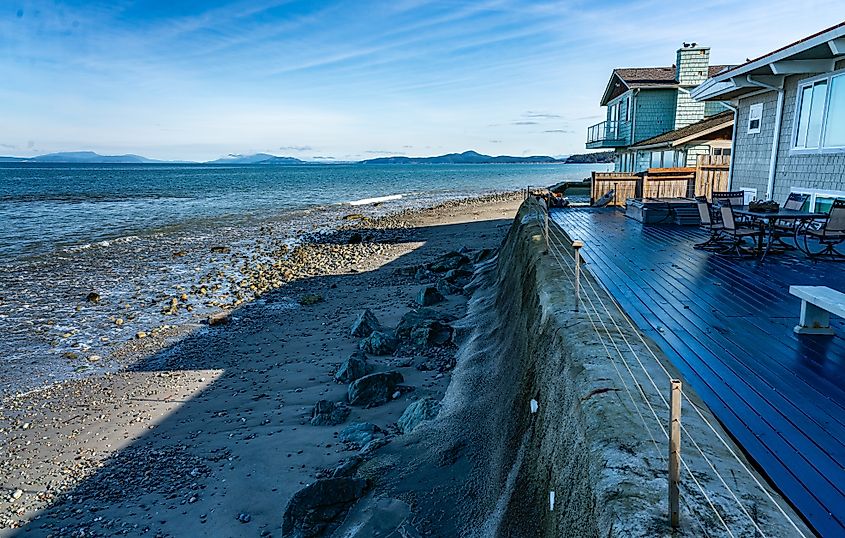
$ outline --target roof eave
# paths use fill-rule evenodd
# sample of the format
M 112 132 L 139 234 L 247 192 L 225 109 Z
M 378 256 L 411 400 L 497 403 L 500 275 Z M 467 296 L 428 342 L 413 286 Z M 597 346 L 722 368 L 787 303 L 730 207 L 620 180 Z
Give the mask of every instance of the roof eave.
M 600 106 L 607 106 L 607 103 L 611 100 L 609 96 L 612 92 L 614 79 L 618 79 L 620 83 L 624 85 L 626 88 L 630 89 L 630 88 L 623 78 L 617 74 L 615 69 L 609 80 L 604 93 L 600 102 Z
M 716 80 L 721 82 L 739 76 L 745 76 L 760 68 L 769 67 L 776 62 L 784 60 L 809 49 L 825 44 L 829 44 L 829 48 L 833 57 L 845 54 L 845 50 L 837 50 L 839 38 L 845 37 L 845 21 L 810 38 L 805 39 L 746 63 L 712 77 Z M 771 74 L 778 74 L 772 69 Z

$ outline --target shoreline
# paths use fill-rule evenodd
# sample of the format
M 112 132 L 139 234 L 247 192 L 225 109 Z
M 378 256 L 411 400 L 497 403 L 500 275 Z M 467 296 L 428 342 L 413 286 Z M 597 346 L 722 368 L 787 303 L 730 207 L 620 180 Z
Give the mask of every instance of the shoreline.
M 377 227 L 390 226 L 394 221 L 421 211 L 496 200 L 518 195 L 518 191 L 495 192 L 451 199 L 428 206 L 390 209 L 390 202 L 354 206 L 343 203 L 283 215 L 295 215 L 299 230 L 272 230 L 269 219 L 264 219 L 245 237 L 232 233 L 232 239 L 240 236 L 240 243 L 217 244 L 207 240 L 182 248 L 186 237 L 158 250 L 173 250 L 172 259 L 182 264 L 181 274 L 190 276 L 193 270 L 199 271 L 191 284 L 185 277 L 160 277 L 152 282 L 148 290 L 122 290 L 109 297 L 108 286 L 80 288 L 76 305 L 64 304 L 67 320 L 48 317 L 46 322 L 22 327 L 12 337 L 22 341 L 19 349 L 34 350 L 10 355 L 1 365 L 0 401 L 48 387 L 55 383 L 118 371 L 132 365 L 125 357 L 140 348 L 159 349 L 154 340 L 163 339 L 169 342 L 201 327 L 209 315 L 221 310 L 230 310 L 260 298 L 261 294 L 282 288 L 300 275 L 300 249 L 339 234 L 370 225 Z M 309 222 L 310 213 L 328 211 L 344 214 L 328 223 Z M 135 272 L 143 273 L 150 269 L 168 270 L 152 256 L 149 261 L 150 267 L 134 267 Z M 85 293 L 103 294 L 95 303 L 84 301 Z M 125 246 L 132 241 L 114 237 L 109 243 Z M 146 346 L 137 344 L 151 337 L 153 342 Z M 359 214 L 361 219 L 349 220 L 344 217 Z M 81 249 L 76 246 L 76 254 L 99 247 Z M 154 235 L 140 240 L 155 242 Z
M 403 346 L 393 355 L 369 356 L 374 370 L 402 372 L 401 394 L 382 406 L 352 408 L 350 418 L 341 426 L 313 426 L 308 423 L 317 400 L 343 401 L 348 389 L 330 378 L 356 347 L 360 338 L 349 337 L 349 326 L 361 309 L 370 308 L 385 327 L 394 327 L 415 302 L 417 291 L 434 282 L 423 274 L 421 282 L 407 272 L 450 250 L 497 248 L 522 200 L 521 192 L 460 200 L 377 219 L 352 221 L 334 233 L 319 235 L 290 253 L 300 264 L 296 279 L 233 311 L 228 324 L 212 327 L 196 325 L 184 335 L 161 334 L 130 342 L 125 351 L 132 365 L 121 370 L 55 383 L 34 393 L 5 398 L 0 409 L 0 434 L 5 448 L 1 457 L 0 536 L 16 535 L 11 529 L 27 525 L 27 535 L 63 534 L 84 528 L 87 535 L 138 534 L 145 528 L 175 536 L 200 533 L 207 523 L 223 534 L 276 532 L 285 503 L 296 490 L 353 457 L 361 447 L 337 441 L 338 432 L 349 423 L 375 423 L 380 442 L 388 442 L 397 434 L 395 423 L 409 404 L 424 397 L 440 399 L 449 383 L 454 348 L 449 345 L 419 350 Z M 437 308 L 460 318 L 468 297 L 450 294 Z M 313 304 L 298 304 L 297 300 L 316 293 L 323 297 Z M 167 477 L 153 484 L 148 476 Z

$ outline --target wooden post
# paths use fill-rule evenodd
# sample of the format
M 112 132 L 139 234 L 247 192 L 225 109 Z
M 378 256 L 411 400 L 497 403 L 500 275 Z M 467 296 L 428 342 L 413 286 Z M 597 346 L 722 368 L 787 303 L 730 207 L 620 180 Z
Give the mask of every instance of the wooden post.
M 547 197 L 544 201 L 545 211 L 545 218 L 544 229 L 545 235 L 546 251 L 548 252 L 550 247 L 549 244 L 549 217 L 550 219 L 549 210 L 549 200 Z
M 580 305 L 580 268 L 581 262 L 580 249 L 585 245 L 581 240 L 576 240 L 571 244 L 575 251 L 575 311 L 578 312 Z
M 675 379 L 670 380 L 671 385 L 669 447 L 669 516 L 672 529 L 680 527 L 679 487 L 680 477 L 680 441 L 681 401 L 682 381 Z

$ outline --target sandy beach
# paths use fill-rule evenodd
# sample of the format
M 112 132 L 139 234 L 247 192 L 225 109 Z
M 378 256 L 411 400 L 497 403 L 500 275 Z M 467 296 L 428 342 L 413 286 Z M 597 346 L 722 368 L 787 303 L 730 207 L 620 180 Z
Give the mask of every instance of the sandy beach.
M 0 416 L 2 496 L 0 500 L 0 536 L 199 536 L 279 536 L 284 508 L 296 491 L 355 459 L 365 441 L 377 440 L 363 449 L 365 454 L 400 435 L 395 424 L 410 403 L 428 397 L 439 402 L 449 383 L 455 348 L 451 342 L 422 346 L 401 343 L 393 354 L 367 353 L 369 372 L 400 372 L 401 380 L 384 405 L 352 405 L 338 413 L 349 413 L 340 425 L 311 425 L 316 402 L 344 402 L 349 388 L 333 378 L 341 364 L 355 353 L 361 339 L 349 333 L 358 314 L 369 308 L 383 327 L 393 330 L 408 311 L 421 307 L 416 298 L 422 288 L 435 285 L 436 275 L 418 268 L 460 248 L 469 257 L 500 246 L 522 196 L 510 195 L 455 203 L 375 220 L 351 220 L 346 228 L 298 248 L 296 276 L 288 284 L 234 310 L 224 324 L 183 326 L 135 340 L 118 351 L 127 367 L 115 373 L 64 382 L 3 401 Z M 432 308 L 450 319 L 462 317 L 468 298 L 456 287 Z M 339 440 L 338 433 L 354 422 L 376 425 L 359 442 Z

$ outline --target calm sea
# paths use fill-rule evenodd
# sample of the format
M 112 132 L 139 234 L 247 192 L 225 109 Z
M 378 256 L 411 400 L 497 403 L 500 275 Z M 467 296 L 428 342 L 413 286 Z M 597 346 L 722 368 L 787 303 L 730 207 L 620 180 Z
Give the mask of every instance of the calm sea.
M 0 394 L 12 393 L 101 368 L 101 361 L 86 360 L 92 356 L 107 358 L 109 348 L 150 327 L 190 320 L 161 314 L 160 301 L 196 282 L 197 276 L 220 270 L 219 260 L 209 253 L 209 245 L 225 245 L 249 256 L 268 233 L 294 241 L 304 233 L 338 226 L 343 215 L 352 212 L 377 215 L 495 191 L 506 191 L 588 177 L 592 170 L 609 170 L 607 165 L 313 165 L 304 166 L 88 165 L 0 164 L 0 328 Z M 103 297 L 95 308 L 85 302 L 86 295 L 94 290 Z M 380 205 L 369 204 L 368 199 L 390 197 Z M 122 326 L 114 325 L 116 316 L 128 320 Z

